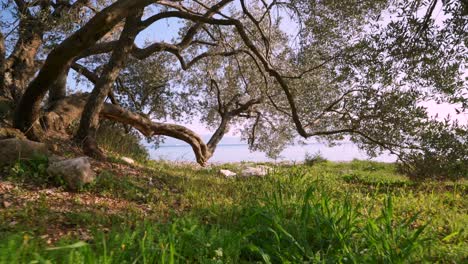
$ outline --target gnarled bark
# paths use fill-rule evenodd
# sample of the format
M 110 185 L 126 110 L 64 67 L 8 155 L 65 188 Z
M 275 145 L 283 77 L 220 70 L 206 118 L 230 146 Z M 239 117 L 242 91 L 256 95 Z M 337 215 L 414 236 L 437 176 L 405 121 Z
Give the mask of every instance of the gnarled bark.
M 66 86 L 68 75 L 70 70 L 70 66 L 68 64 L 59 75 L 53 85 L 50 87 L 49 92 L 49 97 L 48 99 L 49 103 L 62 99 L 66 97 Z
M 19 23 L 17 29 L 18 38 L 12 51 L 8 58 L 5 58 L 4 42 L 3 35 L 0 34 L 0 96 L 11 99 L 14 103 L 18 102 L 36 73 L 43 63 L 37 63 L 37 54 L 43 44 L 43 35 L 48 31 L 57 25 L 66 13 L 67 18 L 78 22 L 80 10 L 85 6 L 90 4 L 90 0 L 78 0 L 73 3 L 70 1 L 35 1 L 15 0 L 16 10 L 19 16 Z M 58 83 L 51 88 L 51 100 L 55 100 L 64 97 L 64 89 L 66 80 L 61 77 L 69 71 L 64 69 L 64 74 L 57 74 Z
M 215 152 L 217 146 L 224 136 L 226 134 L 229 123 L 232 118 L 231 116 L 226 115 L 221 118 L 221 120 L 220 124 L 208 142 L 207 145 L 208 148 L 210 153 L 214 153 L 214 150 Z
M 135 128 L 147 137 L 158 135 L 173 137 L 186 142 L 191 145 L 193 151 L 196 157 L 197 162 L 201 165 L 204 166 L 208 160 L 212 155 L 212 153 L 200 137 L 193 131 L 183 126 L 174 124 L 169 124 L 153 122 L 149 119 L 140 115 L 134 113 L 123 108 L 122 107 L 110 104 L 106 104 L 101 112 L 101 116 L 107 119 L 130 125 Z
M 5 42 L 3 34 L 0 31 L 0 97 L 7 97 L 8 95 L 8 90 L 6 89 L 4 80 L 5 80 L 5 63 L 6 57 L 5 59 L 6 53 L 5 46 Z
M 30 17 L 27 16 L 21 19 L 19 25 L 19 32 L 20 30 L 19 38 L 12 52 L 4 64 L 4 83 L 7 95 L 16 102 L 20 100 L 25 90 L 36 71 L 36 56 L 40 47 L 43 43 L 43 29 L 42 25 Z

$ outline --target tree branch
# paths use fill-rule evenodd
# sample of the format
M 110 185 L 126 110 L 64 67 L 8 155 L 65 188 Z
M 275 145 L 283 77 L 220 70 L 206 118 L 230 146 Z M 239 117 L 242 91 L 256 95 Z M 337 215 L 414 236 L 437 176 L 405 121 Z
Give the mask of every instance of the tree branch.
M 91 71 L 84 66 L 78 63 L 74 62 L 71 66 L 72 69 L 76 72 L 84 76 L 91 82 L 94 84 L 96 84 L 99 79 L 99 76 L 95 73 Z
M 211 156 L 211 154 L 203 141 L 196 133 L 189 129 L 180 125 L 152 122 L 149 118 L 135 113 L 116 105 L 105 103 L 100 113 L 101 117 L 134 127 L 146 137 L 150 137 L 158 135 L 167 136 L 179 139 L 191 145 L 196 157 L 197 162 L 203 167 Z M 89 94 L 76 94 L 56 102 L 52 111 L 46 113 L 42 119 L 43 124 L 46 128 L 59 131 L 63 130 L 80 117 L 89 96 Z

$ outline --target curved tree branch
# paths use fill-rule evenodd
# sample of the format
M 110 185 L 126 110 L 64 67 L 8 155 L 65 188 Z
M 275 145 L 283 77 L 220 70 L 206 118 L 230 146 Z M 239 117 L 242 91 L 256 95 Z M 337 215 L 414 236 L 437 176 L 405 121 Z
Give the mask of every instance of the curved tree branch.
M 100 117 L 122 123 L 133 127 L 143 134 L 144 136 L 149 137 L 157 135 L 173 137 L 181 140 L 191 145 L 196 157 L 197 162 L 201 165 L 204 166 L 212 154 L 201 138 L 193 131 L 185 127 L 178 125 L 154 122 L 144 116 L 137 114 L 117 105 L 105 103 L 100 113 Z M 74 121 L 79 119 L 90 94 L 77 94 L 55 102 L 53 109 L 46 113 L 41 120 L 43 126 L 47 129 L 53 131 L 64 131 Z

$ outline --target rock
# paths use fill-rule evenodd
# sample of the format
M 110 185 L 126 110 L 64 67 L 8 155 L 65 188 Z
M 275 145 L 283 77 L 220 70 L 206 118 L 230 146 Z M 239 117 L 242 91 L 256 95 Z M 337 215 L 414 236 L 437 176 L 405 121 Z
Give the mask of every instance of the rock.
M 249 177 L 258 176 L 262 177 L 267 175 L 271 170 L 271 168 L 266 166 L 260 165 L 256 167 L 246 167 L 246 168 L 242 170 L 241 175 L 244 177 Z
M 223 169 L 222 168 L 219 172 L 221 175 L 227 178 L 229 178 L 237 176 L 237 174 L 229 170 Z
M 127 157 L 121 157 L 121 160 L 127 163 L 127 164 L 134 165 L 135 163 L 136 162 L 132 159 Z
M 50 163 L 47 171 L 50 176 L 54 177 L 61 178 L 69 189 L 73 190 L 77 190 L 81 188 L 84 184 L 93 182 L 96 177 L 94 172 L 91 168 L 91 165 L 87 157 L 78 157 L 80 158 L 69 159 Z
M 11 138 L 7 139 L 0 140 L 0 165 L 12 164 L 21 159 L 30 159 L 34 158 L 38 156 L 48 156 L 49 152 L 45 144 L 25 139 Z

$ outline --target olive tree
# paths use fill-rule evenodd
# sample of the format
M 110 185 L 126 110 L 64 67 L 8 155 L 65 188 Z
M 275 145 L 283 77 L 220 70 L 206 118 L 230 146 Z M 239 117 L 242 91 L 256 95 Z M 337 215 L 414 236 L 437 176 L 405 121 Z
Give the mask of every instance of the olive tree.
M 100 158 L 105 157 L 95 142 L 95 132 L 102 118 L 125 124 L 149 138 L 161 135 L 182 139 L 192 146 L 198 162 L 203 166 L 213 154 L 219 141 L 230 128 L 236 127 L 252 149 L 265 151 L 272 156 L 278 155 L 285 145 L 297 142 L 299 138 L 315 137 L 332 142 L 346 137 L 374 155 L 386 150 L 396 154 L 403 163 L 410 163 L 416 157 L 431 155 L 431 160 L 446 161 L 447 148 L 463 149 L 466 145 L 465 126 L 455 122 L 444 123 L 429 116 L 423 102 L 432 101 L 450 103 L 461 113 L 467 110 L 466 64 L 467 60 L 467 4 L 463 1 L 400 1 L 394 0 L 364 1 L 346 0 L 342 1 L 276 0 L 248 1 L 240 0 L 198 1 L 145 0 L 87 1 L 51 1 L 4 0 L 3 7 L 13 17 L 0 37 L 0 94 L 15 104 L 13 125 L 33 139 L 40 140 L 52 130 L 61 132 L 74 121 L 79 120 L 79 128 L 74 138 L 88 154 Z M 156 24 L 155 34 L 164 30 L 160 22 L 166 19 L 179 20 L 182 26 L 172 42 L 150 41 L 139 47 L 136 37 L 149 27 Z M 206 143 L 193 131 L 181 125 L 165 123 L 168 117 L 176 121 L 185 118 L 198 118 L 214 130 L 212 138 Z M 93 88 L 91 94 L 73 94 L 65 88 L 71 71 L 87 79 Z M 465 150 L 449 157 L 466 170 L 468 156 Z M 450 139 L 450 144 L 431 144 L 442 133 Z

